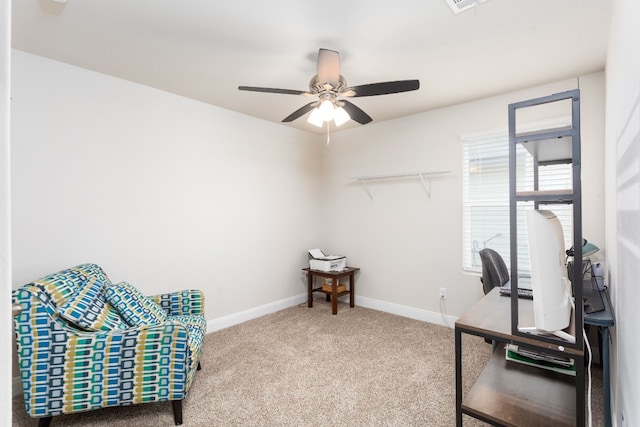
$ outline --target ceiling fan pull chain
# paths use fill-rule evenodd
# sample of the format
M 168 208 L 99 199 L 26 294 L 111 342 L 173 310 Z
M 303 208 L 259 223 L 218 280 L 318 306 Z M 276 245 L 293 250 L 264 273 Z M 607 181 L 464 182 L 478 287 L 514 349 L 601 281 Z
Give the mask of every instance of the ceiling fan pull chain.
M 326 144 L 329 145 L 330 141 L 330 122 L 328 121 L 326 122 L 327 128 L 327 139 Z

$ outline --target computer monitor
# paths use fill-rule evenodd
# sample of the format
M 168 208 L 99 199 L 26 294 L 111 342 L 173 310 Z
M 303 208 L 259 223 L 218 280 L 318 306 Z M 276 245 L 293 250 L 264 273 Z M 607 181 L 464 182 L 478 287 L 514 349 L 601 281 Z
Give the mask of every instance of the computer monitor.
M 572 293 L 565 262 L 565 252 L 564 235 L 560 221 L 552 211 L 544 210 L 528 210 L 526 214 L 527 231 L 531 269 L 531 283 L 533 295 L 534 317 L 535 327 L 527 327 L 519 328 L 520 331 L 543 335 L 554 335 L 575 344 L 575 337 L 562 330 L 570 325 L 572 310 Z

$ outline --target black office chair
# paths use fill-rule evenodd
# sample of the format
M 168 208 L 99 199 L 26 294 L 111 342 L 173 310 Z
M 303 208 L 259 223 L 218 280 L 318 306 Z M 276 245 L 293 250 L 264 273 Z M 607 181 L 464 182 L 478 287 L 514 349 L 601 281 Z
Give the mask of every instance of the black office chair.
M 509 272 L 503 259 L 499 253 L 489 248 L 486 248 L 479 251 L 482 265 L 482 274 L 481 281 L 483 285 L 483 290 L 486 295 L 490 291 L 495 287 L 500 287 L 510 280 Z M 497 349 L 499 343 L 488 338 L 484 338 L 486 343 L 492 344 L 493 352 Z
M 500 287 L 510 280 L 508 269 L 503 259 L 498 252 L 489 248 L 486 248 L 479 251 L 482 265 L 482 276 L 481 281 L 483 285 L 483 290 L 485 295 L 495 287 Z

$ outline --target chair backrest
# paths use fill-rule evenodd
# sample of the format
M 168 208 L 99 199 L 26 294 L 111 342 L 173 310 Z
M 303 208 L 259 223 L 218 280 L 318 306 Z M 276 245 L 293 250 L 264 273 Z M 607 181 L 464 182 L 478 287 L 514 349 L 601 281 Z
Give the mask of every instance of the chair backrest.
M 503 259 L 498 252 L 489 248 L 486 248 L 479 251 L 482 265 L 482 280 L 484 293 L 486 294 L 495 287 L 500 287 L 510 280 L 509 272 Z

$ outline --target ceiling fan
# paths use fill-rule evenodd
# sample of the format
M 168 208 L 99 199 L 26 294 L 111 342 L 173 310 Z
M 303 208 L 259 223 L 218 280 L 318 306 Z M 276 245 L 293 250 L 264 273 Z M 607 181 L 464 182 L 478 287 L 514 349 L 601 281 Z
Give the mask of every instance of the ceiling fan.
M 314 101 L 310 102 L 283 119 L 282 122 L 290 122 L 311 111 L 308 122 L 320 127 L 326 122 L 334 121 L 338 127 L 351 119 L 361 124 L 366 124 L 372 121 L 371 117 L 361 109 L 345 98 L 350 98 L 381 95 L 405 92 L 419 89 L 419 80 L 411 80 L 391 81 L 348 87 L 345 79 L 340 73 L 339 52 L 321 48 L 318 53 L 317 66 L 317 73 L 310 81 L 308 91 L 246 86 L 239 86 L 238 90 L 295 95 L 304 95 L 310 97 L 319 97 Z

